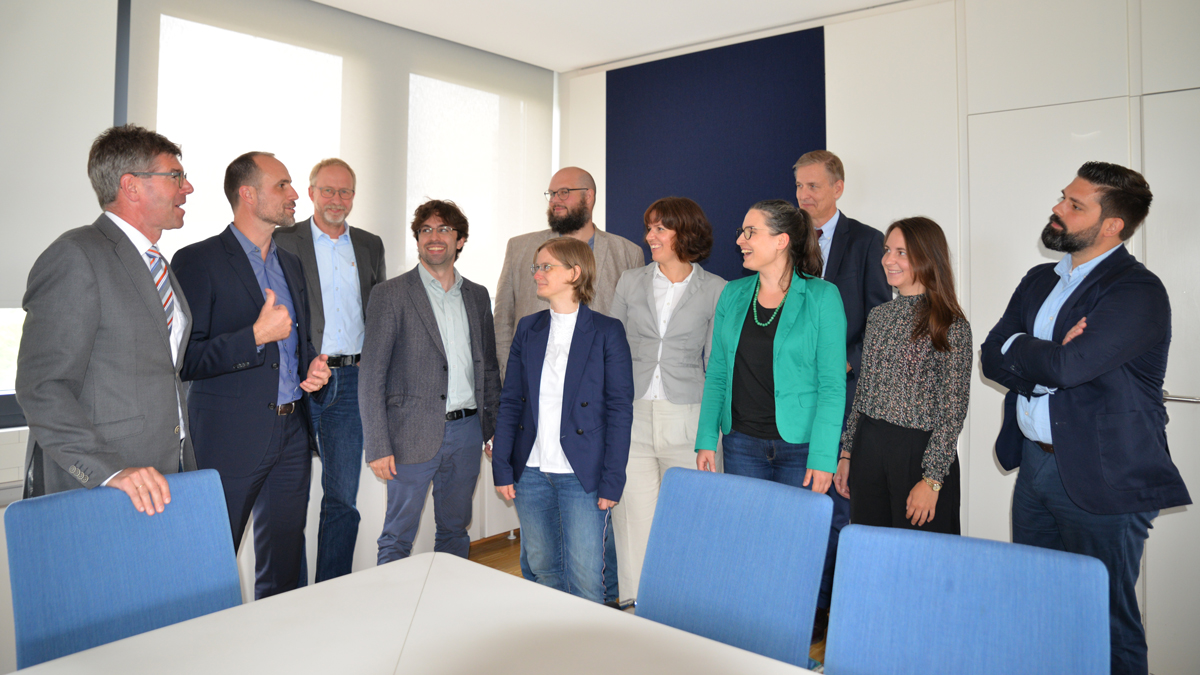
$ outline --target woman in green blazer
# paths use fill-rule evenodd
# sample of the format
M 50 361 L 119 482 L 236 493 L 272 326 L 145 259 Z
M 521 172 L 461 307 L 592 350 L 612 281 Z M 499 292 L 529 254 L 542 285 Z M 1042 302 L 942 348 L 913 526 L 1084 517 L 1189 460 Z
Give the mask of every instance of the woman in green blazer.
M 696 442 L 698 469 L 714 471 L 718 432 L 722 433 L 725 472 L 760 478 L 827 493 L 835 471 L 845 405 L 846 367 L 846 320 L 838 288 L 820 278 L 822 260 L 808 215 L 780 199 L 755 203 L 746 216 L 737 238 L 746 268 L 758 274 L 727 283 L 718 301 L 713 325 L 712 350 L 707 370 Z

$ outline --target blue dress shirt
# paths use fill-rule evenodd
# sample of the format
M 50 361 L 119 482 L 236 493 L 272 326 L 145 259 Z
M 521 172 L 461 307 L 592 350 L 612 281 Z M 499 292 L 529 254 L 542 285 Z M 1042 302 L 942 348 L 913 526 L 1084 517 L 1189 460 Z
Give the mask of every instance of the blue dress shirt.
M 355 253 L 350 237 L 348 224 L 338 239 L 332 239 L 310 219 L 310 226 L 313 239 L 323 301 L 325 329 L 321 345 L 316 345 L 318 352 L 331 355 L 352 355 L 361 353 L 364 336 L 364 324 L 363 303 Z
M 1115 251 L 1116 247 L 1073 269 L 1070 254 L 1065 255 L 1055 267 L 1055 272 L 1060 276 L 1060 280 L 1044 301 L 1035 319 L 1033 337 L 1044 340 L 1052 340 L 1054 326 L 1060 310 L 1071 295 L 1093 269 Z M 1017 396 L 1017 423 L 1023 434 L 1032 441 L 1049 444 L 1053 443 L 1050 415 L 1049 398 L 1057 390 L 1037 384 L 1034 388 L 1035 397 Z M 1016 333 L 1008 338 L 1000 351 L 1006 353 L 1015 338 L 1024 333 Z
M 822 231 L 818 243 L 822 258 L 822 278 L 824 278 L 828 268 L 828 261 L 831 249 L 832 238 L 840 219 L 840 209 L 820 228 Z
M 230 228 L 246 253 L 259 286 L 265 296 L 266 289 L 270 289 L 275 293 L 277 305 L 284 305 L 292 319 L 293 327 L 287 338 L 277 342 L 280 361 L 277 404 L 282 405 L 299 399 L 303 393 L 299 388 L 300 378 L 298 372 L 298 328 L 294 303 L 278 257 L 277 249 L 272 241 L 265 262 L 260 248 L 252 242 L 236 227 L 231 224 Z

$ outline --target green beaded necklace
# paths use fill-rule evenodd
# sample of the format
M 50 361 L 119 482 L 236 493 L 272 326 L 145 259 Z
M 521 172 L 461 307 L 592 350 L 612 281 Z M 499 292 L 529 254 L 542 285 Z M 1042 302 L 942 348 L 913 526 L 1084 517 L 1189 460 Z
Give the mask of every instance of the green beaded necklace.
M 770 325 L 779 313 L 787 297 L 787 290 L 784 297 L 777 306 L 769 319 L 765 323 L 760 321 L 758 316 L 757 309 L 758 305 L 757 296 L 760 288 L 761 278 L 756 278 L 756 284 L 754 293 L 751 301 L 753 312 L 753 317 L 756 324 L 761 327 L 766 327 Z

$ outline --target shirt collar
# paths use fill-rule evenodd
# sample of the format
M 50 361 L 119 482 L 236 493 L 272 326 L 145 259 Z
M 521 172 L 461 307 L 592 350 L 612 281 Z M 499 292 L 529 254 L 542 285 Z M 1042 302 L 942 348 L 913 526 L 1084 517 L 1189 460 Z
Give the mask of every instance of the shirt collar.
M 1119 244 L 1108 251 L 1079 266 L 1072 269 L 1071 254 L 1065 254 L 1064 256 L 1055 267 L 1056 273 L 1064 280 L 1068 283 L 1085 278 L 1093 269 L 1110 256 L 1124 244 Z
M 255 254 L 261 257 L 262 253 L 260 248 L 252 242 L 235 226 L 231 223 L 228 227 L 232 232 L 247 255 Z M 268 255 L 274 252 L 273 239 L 269 244 Z
M 822 231 L 821 239 L 831 239 L 840 219 L 840 209 L 820 228 Z
M 154 245 L 145 235 L 126 221 L 110 211 L 105 211 L 105 215 L 107 215 L 130 240 L 136 249 L 143 255 Z
M 653 276 L 655 280 L 664 282 L 668 285 L 674 284 L 664 274 L 663 274 L 659 265 L 655 263 L 654 268 Z M 697 265 L 692 262 L 692 268 L 688 275 L 678 284 L 685 285 L 694 277 Z
M 342 234 L 337 239 L 333 239 L 316 225 L 315 216 L 309 219 L 310 228 L 314 242 L 323 239 L 332 243 L 336 243 L 349 239 L 349 224 L 345 222 L 345 228 Z
M 455 267 L 454 274 L 455 282 L 449 291 L 444 291 L 440 281 L 435 278 L 431 274 L 422 263 L 418 262 L 417 268 L 423 284 L 427 286 L 434 286 L 439 292 L 454 293 L 460 292 L 463 278 Z

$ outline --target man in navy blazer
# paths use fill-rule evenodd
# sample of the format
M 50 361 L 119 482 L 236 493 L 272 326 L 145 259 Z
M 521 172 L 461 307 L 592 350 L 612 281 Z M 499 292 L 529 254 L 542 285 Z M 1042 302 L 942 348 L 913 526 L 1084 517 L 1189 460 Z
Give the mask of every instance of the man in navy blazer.
M 1041 236 L 1045 247 L 1067 254 L 1058 263 L 1035 266 L 1021 281 L 1003 316 L 982 345 L 982 369 L 987 377 L 1007 387 L 1003 425 L 995 447 L 1000 464 L 1009 470 L 1020 467 L 1012 503 L 1013 542 L 1099 557 L 1109 571 L 1112 673 L 1147 673 L 1147 649 L 1135 593 L 1143 548 L 1151 523 L 1161 509 L 1192 503 L 1188 491 L 1168 452 L 1162 391 L 1171 335 L 1169 299 L 1161 281 L 1122 247 L 1145 218 L 1153 195 L 1141 174 L 1117 165 L 1089 161 L 1065 190 Z
M 872 308 L 892 299 L 892 291 L 886 280 L 882 265 L 884 237 L 880 231 L 842 214 L 835 205 L 844 190 L 844 166 L 834 153 L 824 150 L 816 150 L 803 154 L 793 167 L 798 206 L 809 214 L 817 235 L 822 257 L 822 278 L 835 284 L 840 293 L 847 320 L 847 378 L 845 415 L 851 412 L 861 363 L 862 346 L 867 316 Z M 835 490 L 829 490 L 834 505 L 831 534 L 818 600 L 817 618 L 814 624 L 813 643 L 823 640 L 827 625 L 839 531 L 850 521 L 849 501 Z
M 242 155 L 227 167 L 224 186 L 235 215 L 232 225 L 218 235 L 181 249 L 172 261 L 183 290 L 192 299 L 193 321 L 182 376 L 192 382 L 188 403 L 198 467 L 213 468 L 221 474 L 235 547 L 239 544 L 252 510 L 255 523 L 256 599 L 295 588 L 299 580 L 311 471 L 309 419 L 305 394 L 318 391 L 331 377 L 325 355 L 318 355 L 310 342 L 307 291 L 299 257 L 272 244 L 273 228 L 293 224 L 296 194 L 285 166 L 268 153 L 254 152 Z

